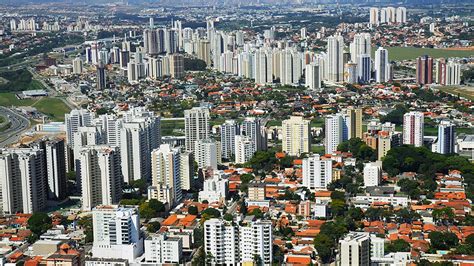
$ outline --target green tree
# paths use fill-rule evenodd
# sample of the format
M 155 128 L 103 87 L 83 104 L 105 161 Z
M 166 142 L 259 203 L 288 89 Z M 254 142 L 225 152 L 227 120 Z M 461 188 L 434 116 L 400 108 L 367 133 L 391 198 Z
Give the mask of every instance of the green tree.
M 429 233 L 429 237 L 431 245 L 431 247 L 437 250 L 447 250 L 453 248 L 457 246 L 459 241 L 455 233 L 449 232 L 444 232 L 434 231 Z
M 150 222 L 152 223 L 148 223 L 147 227 L 147 231 L 150 233 L 154 233 L 158 231 L 159 229 L 160 231 L 161 225 L 159 222 Z
M 330 204 L 330 209 L 333 216 L 334 217 L 340 216 L 344 216 L 347 208 L 347 206 L 343 200 L 335 199 L 336 200 L 332 200 Z
M 198 213 L 198 208 L 196 206 L 192 205 L 193 206 L 189 206 L 188 209 L 188 214 L 195 215 L 199 214 Z
M 335 243 L 333 239 L 327 235 L 322 233 L 319 233 L 314 239 L 314 246 L 322 263 L 329 263 L 332 261 L 333 255 L 333 251 L 335 248 Z
M 233 217 L 234 218 L 232 214 L 228 213 L 226 213 L 223 217 L 224 220 L 229 221 L 233 221 Z
M 206 218 L 217 218 L 221 217 L 221 214 L 219 210 L 212 208 L 208 208 L 201 212 L 201 216 L 206 216 Z
M 156 199 L 150 199 L 148 203 L 150 208 L 154 209 L 157 213 L 164 212 L 165 210 L 165 205 L 161 202 Z
M 94 242 L 93 241 L 93 222 L 92 215 L 87 215 L 89 216 L 84 216 L 79 219 L 78 221 L 78 225 L 84 230 L 85 238 L 84 240 L 86 244 Z
M 35 213 L 28 219 L 27 224 L 27 228 L 33 233 L 39 236 L 40 235 L 45 232 L 49 229 L 52 228 L 52 220 L 48 215 L 48 214 L 42 212 L 38 212 L 36 213 Z
M 385 249 L 387 253 L 394 252 L 409 252 L 410 250 L 410 244 L 404 240 L 402 239 L 398 239 L 393 241 L 392 241 L 386 245 Z
M 409 111 L 407 107 L 403 105 L 397 105 L 394 110 L 389 113 L 385 116 L 382 117 L 381 120 L 382 123 L 389 122 L 399 125 L 403 124 L 403 115 L 407 112 Z
M 253 209 L 251 213 L 250 214 L 250 215 L 254 215 L 256 219 L 260 219 L 264 217 L 264 213 L 258 208 L 254 208 L 256 209 Z

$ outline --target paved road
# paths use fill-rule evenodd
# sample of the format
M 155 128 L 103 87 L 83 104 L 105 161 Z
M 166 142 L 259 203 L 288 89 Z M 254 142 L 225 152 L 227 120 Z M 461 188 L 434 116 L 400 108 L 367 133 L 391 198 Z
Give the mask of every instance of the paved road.
M 30 127 L 30 123 L 28 119 L 20 114 L 5 107 L 0 107 L 0 114 L 1 114 L 9 119 L 12 125 L 6 130 L 0 133 L 0 147 L 4 147 L 7 145 L 15 142 L 19 139 L 20 135 Z

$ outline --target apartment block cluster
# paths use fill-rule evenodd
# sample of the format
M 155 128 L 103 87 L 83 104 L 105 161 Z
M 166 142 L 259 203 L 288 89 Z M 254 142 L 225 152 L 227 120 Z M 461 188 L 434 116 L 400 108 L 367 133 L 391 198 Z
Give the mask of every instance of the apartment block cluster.
M 127 78 L 130 83 L 134 84 L 143 79 L 156 79 L 167 76 L 179 79 L 184 77 L 184 55 L 178 52 L 184 52 L 189 56 L 193 56 L 204 61 L 208 67 L 221 72 L 255 80 L 255 83 L 261 85 L 278 83 L 282 85 L 294 86 L 303 85 L 313 90 L 321 89 L 322 81 L 331 82 L 366 83 L 371 81 L 386 82 L 392 79 L 392 67 L 389 62 L 388 51 L 381 46 L 377 50 L 373 61 L 371 57 L 371 37 L 369 33 L 356 34 L 350 46 L 350 52 L 345 52 L 345 45 L 343 37 L 339 35 L 329 36 L 326 52 L 317 53 L 303 49 L 293 42 L 275 40 L 275 28 L 265 31 L 264 35 L 258 34 L 250 41 L 246 41 L 244 31 L 225 32 L 216 30 L 212 19 L 207 20 L 207 28 L 182 28 L 181 21 L 174 21 L 171 28 L 156 28 L 151 18 L 150 24 L 143 32 L 143 46 L 138 45 L 125 38 L 120 47 L 99 42 L 90 42 L 86 43 L 85 59 L 80 56 L 73 61 L 71 74 L 81 74 L 84 70 L 83 64 L 86 63 L 97 66 L 97 88 L 102 91 L 107 83 L 107 76 L 106 65 L 111 64 L 119 69 L 121 74 Z
M 369 11 L 369 17 L 370 21 L 368 22 L 372 25 L 391 24 L 402 24 L 407 22 L 407 9 L 404 7 L 386 7 L 382 8 L 372 7 Z
M 292 86 L 303 85 L 313 90 L 320 89 L 322 81 L 334 82 L 367 83 L 371 81 L 384 82 L 391 80 L 391 66 L 388 62 L 388 51 L 380 46 L 375 54 L 375 62 L 371 58 L 371 38 L 369 33 L 356 34 L 350 46 L 350 52 L 344 52 L 345 45 L 343 37 L 339 35 L 328 36 L 326 52 L 318 53 L 310 51 L 303 51 L 296 45 L 290 42 L 274 41 L 275 29 L 272 28 L 262 36 L 258 36 L 253 42 L 247 42 L 237 41 L 243 32 L 229 33 L 212 30 L 205 41 L 198 41 L 198 51 L 185 51 L 190 54 L 194 54 L 199 58 L 207 62 L 209 66 L 219 71 L 255 80 L 256 84 L 279 84 Z M 205 54 L 200 50 L 205 50 Z
M 417 58 L 416 63 L 416 83 L 423 85 L 428 84 L 451 85 L 460 85 L 461 81 L 462 63 L 455 58 L 450 58 L 448 59 L 442 58 L 434 60 L 432 57 L 425 55 Z
M 37 27 L 37 24 L 34 18 L 25 19 L 23 18 L 19 20 L 18 20 L 14 18 L 10 20 L 10 30 L 13 31 L 36 31 Z

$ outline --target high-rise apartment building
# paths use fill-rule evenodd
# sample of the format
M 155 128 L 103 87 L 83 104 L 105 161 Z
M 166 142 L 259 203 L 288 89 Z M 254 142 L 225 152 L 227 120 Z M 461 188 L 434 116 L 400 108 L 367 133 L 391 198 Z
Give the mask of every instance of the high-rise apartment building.
M 303 159 L 303 185 L 309 189 L 314 190 L 314 189 L 319 190 L 325 190 L 330 182 L 332 182 L 332 161 L 327 159 L 322 158 L 317 154 L 315 154 Z
M 363 175 L 364 181 L 364 185 L 365 187 L 374 186 L 379 186 L 381 181 L 382 173 L 382 163 L 381 161 L 377 161 L 375 162 L 371 162 L 364 165 Z
M 193 187 L 194 171 L 194 157 L 192 153 L 186 151 L 182 151 L 180 154 L 180 173 L 181 189 L 184 190 L 189 190 Z
M 456 139 L 455 126 L 449 121 L 441 121 L 439 125 L 438 126 L 438 136 L 437 141 L 435 145 L 436 149 L 435 151 L 442 154 L 447 154 L 454 153 L 455 151 Z
M 171 54 L 173 55 L 169 55 L 170 69 L 170 74 L 172 78 L 179 79 L 183 78 L 185 74 L 184 67 L 184 56 L 181 54 Z
M 100 64 L 96 65 L 96 89 L 100 91 L 105 89 L 107 85 L 107 82 L 106 71 L 104 63 L 100 62 L 98 63 Z
M 407 19 L 407 11 L 405 7 L 398 7 L 396 10 L 396 23 L 400 23 L 401 24 L 406 23 Z
M 338 265 L 350 265 L 369 266 L 370 264 L 371 251 L 370 240 L 370 236 L 368 233 L 360 232 L 352 232 L 348 234 L 343 238 L 339 240 L 339 256 Z
M 350 53 L 351 61 L 359 63 L 358 64 L 358 68 L 362 67 L 361 66 L 359 57 L 362 55 L 368 55 L 370 61 L 371 51 L 371 37 L 369 33 L 358 33 L 354 35 L 354 37 L 353 41 L 350 45 Z
M 92 249 L 92 255 L 97 258 L 118 259 L 126 259 L 130 263 L 143 254 L 143 239 L 140 230 L 140 222 L 138 210 L 137 208 L 117 206 L 118 205 L 102 205 L 93 208 L 93 233 L 94 239 Z
M 328 37 L 327 44 L 327 59 L 328 77 L 329 81 L 336 82 L 342 82 L 343 80 L 344 67 L 343 62 L 343 57 L 344 41 L 341 35 L 333 36 Z
M 311 90 L 316 90 L 321 88 L 321 82 L 320 67 L 317 63 L 313 62 L 314 63 L 307 64 L 305 67 L 305 86 Z
M 82 109 L 73 109 L 69 114 L 65 114 L 66 136 L 66 142 L 71 148 L 74 144 L 74 140 L 73 137 L 75 132 L 77 132 L 79 127 L 84 126 L 88 126 L 92 125 L 93 119 L 93 113 L 89 112 L 88 110 Z
M 357 65 L 358 73 L 358 82 L 364 84 L 370 82 L 371 78 L 372 68 L 372 64 L 371 59 L 369 54 L 360 54 L 358 57 L 358 67 Z
M 181 157 L 179 149 L 173 148 L 168 144 L 163 144 L 157 149 L 153 150 L 151 154 L 152 176 L 152 185 L 158 188 L 159 187 L 169 189 L 171 193 L 170 201 L 164 201 L 164 203 L 167 203 L 171 206 L 178 204 L 182 197 L 181 188 Z
M 349 135 L 350 121 L 345 115 L 341 114 L 336 114 L 334 115 L 330 115 L 326 117 L 325 124 L 325 148 L 326 154 L 331 154 L 337 150 L 338 145 L 344 141 L 349 139 Z
M 44 147 L 45 151 L 46 163 L 46 169 L 48 189 L 47 191 L 48 199 L 64 199 L 66 196 L 67 183 L 66 170 L 65 147 L 65 141 L 61 139 L 57 139 L 55 140 L 47 141 Z
M 403 144 L 412 145 L 416 147 L 420 147 L 423 145 L 424 129 L 424 116 L 422 112 L 409 112 L 404 114 L 403 121 Z
M 273 258 L 272 245 L 273 238 L 272 231 L 272 225 L 271 221 L 263 220 L 248 222 L 239 225 L 228 222 L 221 219 L 209 219 L 204 224 L 204 233 L 205 231 L 204 246 L 205 252 L 212 255 L 213 263 L 218 264 L 233 265 L 238 264 L 253 263 L 255 258 L 258 257 L 264 265 L 271 264 Z
M 217 171 L 217 165 L 221 163 L 220 144 L 216 141 L 212 139 L 203 139 L 195 141 L 195 150 L 194 148 L 195 159 L 200 169 L 211 168 Z
M 310 152 L 311 146 L 310 121 L 299 116 L 291 116 L 290 119 L 284 120 L 282 123 L 282 151 L 292 156 L 298 156 L 304 153 Z
M 391 78 L 390 70 L 390 66 L 388 56 L 388 51 L 382 47 L 380 47 L 376 50 L 375 55 L 375 61 L 374 65 L 375 71 L 375 78 L 376 82 L 380 83 L 384 82 L 388 82 Z
M 119 153 L 117 148 L 104 145 L 98 145 L 94 146 L 88 146 L 80 149 L 78 161 L 80 161 L 80 171 L 82 191 L 82 210 L 90 210 L 99 205 L 105 205 L 116 204 L 120 201 L 122 193 L 122 178 L 121 174 Z
M 249 136 L 252 140 L 254 144 L 254 147 L 255 151 L 267 150 L 267 144 L 266 131 L 265 126 L 261 124 L 261 119 L 253 117 L 246 117 L 244 121 L 241 123 L 240 130 L 240 134 L 245 136 Z
M 234 154 L 235 156 L 235 136 L 239 134 L 240 133 L 239 126 L 235 120 L 227 120 L 222 124 L 220 128 L 221 141 L 221 146 L 222 158 L 229 159 L 231 159 Z
M 78 56 L 79 57 L 74 58 L 72 62 L 73 68 L 73 74 L 81 74 L 83 70 L 83 63 L 82 59 Z
M 239 164 L 243 164 L 249 161 L 255 153 L 254 144 L 252 140 L 249 136 L 237 135 L 235 137 L 235 163 Z
M 195 147 L 195 143 L 197 140 L 208 139 L 210 136 L 210 130 L 209 123 L 210 117 L 208 108 L 200 107 L 195 107 L 191 109 L 184 111 L 185 119 L 185 134 L 186 140 L 185 144 L 186 150 L 194 152 Z
M 347 139 L 355 138 L 359 138 L 362 139 L 362 130 L 363 126 L 362 123 L 363 113 L 361 108 L 348 108 L 343 111 L 345 118 L 346 124 L 348 128 L 347 137 Z
M 46 207 L 47 191 L 45 161 L 44 151 L 38 148 L 22 148 L 20 149 L 0 149 L 0 195 L 1 203 L 0 208 L 0 213 L 4 214 L 27 213 L 32 213 L 41 211 Z
M 369 23 L 372 25 L 378 25 L 379 23 L 379 10 L 380 9 L 374 7 L 370 8 Z
M 416 79 L 417 83 L 422 85 L 429 84 L 433 83 L 433 58 L 427 55 L 423 56 L 421 56 L 417 58 L 416 63 Z

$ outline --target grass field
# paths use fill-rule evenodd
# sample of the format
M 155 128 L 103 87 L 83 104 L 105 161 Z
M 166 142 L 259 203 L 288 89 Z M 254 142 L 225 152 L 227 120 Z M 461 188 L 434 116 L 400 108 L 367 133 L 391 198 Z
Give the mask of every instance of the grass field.
M 8 93 L 0 93 L 0 106 L 7 106 L 5 107 L 12 106 L 31 106 L 36 101 L 33 99 L 25 99 L 21 100 L 16 98 L 15 94 L 10 92 Z
M 70 112 L 70 108 L 61 100 L 57 98 L 43 98 L 38 101 L 31 106 L 37 108 L 38 111 L 48 116 L 54 121 L 64 121 L 64 114 Z
M 161 130 L 162 136 L 167 136 L 171 135 L 178 136 L 183 136 L 184 134 L 184 128 L 185 128 L 184 124 L 184 120 L 162 120 L 161 123 Z
M 311 147 L 311 152 L 317 154 L 324 155 L 325 153 L 325 147 L 323 146 L 318 145 L 314 144 L 312 144 Z
M 420 56 L 425 55 L 429 55 L 434 58 L 447 57 L 465 57 L 474 56 L 474 51 L 456 50 L 439 49 L 429 48 L 403 47 L 387 47 L 388 52 L 390 61 L 395 61 L 415 59 Z M 377 48 L 373 47 L 372 51 L 373 57 Z
M 466 98 L 472 101 L 474 101 L 474 88 L 472 87 L 465 87 L 447 86 L 441 86 L 435 88 L 437 89 L 444 92 L 458 96 L 457 95 L 459 94 L 459 96 Z
M 0 106 L 4 106 L 8 107 L 11 106 L 31 106 L 36 108 L 40 112 L 50 117 L 54 121 L 64 121 L 64 114 L 69 112 L 70 110 L 69 108 L 64 102 L 57 98 L 51 98 L 29 99 L 17 99 L 14 93 L 0 93 Z

